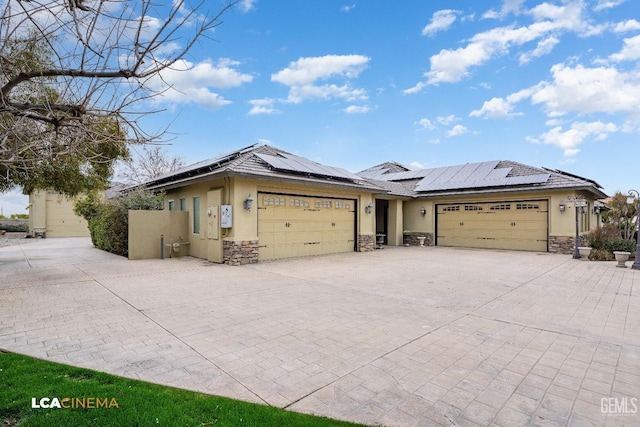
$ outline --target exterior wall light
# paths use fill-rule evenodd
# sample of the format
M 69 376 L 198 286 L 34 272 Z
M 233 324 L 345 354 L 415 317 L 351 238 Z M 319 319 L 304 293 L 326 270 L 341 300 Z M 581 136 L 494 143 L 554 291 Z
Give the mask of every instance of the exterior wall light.
M 601 213 L 601 209 L 600 206 L 595 206 L 593 210 L 594 212 L 594 214 L 599 215 Z
M 254 199 L 252 197 L 250 193 L 247 198 L 244 201 L 244 208 L 249 211 L 251 211 L 252 207 L 252 203 Z
M 564 201 L 562 200 L 559 205 L 559 209 L 561 213 L 565 212 L 566 206 Z
M 373 209 L 373 205 L 374 204 L 370 203 L 365 207 L 365 213 L 370 214 L 372 213 Z
M 421 215 L 424 215 L 422 216 L 426 215 L 426 209 L 425 207 L 421 207 L 420 211 Z

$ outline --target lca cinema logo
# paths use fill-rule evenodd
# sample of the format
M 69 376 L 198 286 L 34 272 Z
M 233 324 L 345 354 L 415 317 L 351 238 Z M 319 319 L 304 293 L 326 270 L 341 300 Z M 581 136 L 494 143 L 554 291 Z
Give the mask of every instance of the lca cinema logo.
M 71 397 L 58 398 L 56 397 L 51 398 L 47 397 L 37 398 L 31 398 L 31 407 L 35 409 L 86 409 L 119 408 L 116 398 L 82 397 L 83 398 Z

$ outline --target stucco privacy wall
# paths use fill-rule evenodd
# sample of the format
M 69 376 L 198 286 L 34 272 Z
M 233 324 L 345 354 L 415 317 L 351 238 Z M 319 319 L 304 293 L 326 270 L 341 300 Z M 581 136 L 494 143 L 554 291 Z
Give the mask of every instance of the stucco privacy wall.
M 128 239 L 128 258 L 132 260 L 160 258 L 161 252 L 161 237 L 163 237 L 164 258 L 188 255 L 190 245 L 188 229 L 188 212 L 172 211 L 163 210 L 159 211 L 129 210 Z
M 599 216 L 594 211 L 594 199 L 592 194 L 587 192 L 578 192 L 566 190 L 558 191 L 523 191 L 516 193 L 469 194 L 452 197 L 440 198 L 435 197 L 407 200 L 403 204 L 403 212 L 404 230 L 414 233 L 418 232 L 433 236 L 436 229 L 436 205 L 440 204 L 472 202 L 487 202 L 541 200 L 548 200 L 549 230 L 549 252 L 569 253 L 575 236 L 575 209 L 573 203 L 568 201 L 577 195 L 585 198 L 588 204 L 587 214 L 580 216 L 580 234 L 583 235 L 598 226 Z M 559 208 L 561 201 L 565 203 L 565 211 L 561 212 Z M 565 242 L 570 240 L 571 244 L 558 245 L 553 242 Z M 424 206 L 426 214 L 422 215 L 421 210 Z

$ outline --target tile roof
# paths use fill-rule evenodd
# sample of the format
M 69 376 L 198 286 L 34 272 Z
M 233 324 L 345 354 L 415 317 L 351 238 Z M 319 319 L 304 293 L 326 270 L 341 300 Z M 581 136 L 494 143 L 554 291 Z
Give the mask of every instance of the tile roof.
M 393 171 L 384 164 L 373 167 L 359 173 L 366 177 L 374 176 L 378 185 L 382 186 L 379 181 L 400 183 L 407 191 L 400 190 L 387 185 L 386 189 L 399 196 L 423 197 L 456 195 L 472 193 L 515 191 L 543 189 L 582 189 L 592 192 L 598 197 L 605 197 L 601 187 L 597 182 L 561 171 L 535 167 L 512 161 L 503 160 L 473 163 L 426 169 L 399 171 Z
M 257 146 L 256 144 L 218 157 L 202 161 L 168 173 L 142 184 L 147 188 L 154 190 L 175 188 L 189 184 L 226 176 L 246 176 L 260 179 L 293 181 L 335 187 L 344 187 L 360 189 L 367 189 L 371 191 L 383 191 L 380 187 L 344 169 L 321 164 L 267 145 Z
M 308 183 L 315 185 L 368 190 L 380 195 L 411 198 L 444 196 L 512 191 L 523 191 L 541 189 L 579 189 L 589 191 L 599 198 L 607 197 L 597 182 L 562 171 L 535 167 L 512 161 L 489 161 L 426 169 L 412 170 L 396 162 L 386 162 L 354 174 L 344 169 L 321 164 L 267 145 L 258 146 L 254 144 L 217 157 L 199 162 L 155 178 L 142 185 L 152 190 L 169 189 L 226 176 L 244 176 L 258 179 Z

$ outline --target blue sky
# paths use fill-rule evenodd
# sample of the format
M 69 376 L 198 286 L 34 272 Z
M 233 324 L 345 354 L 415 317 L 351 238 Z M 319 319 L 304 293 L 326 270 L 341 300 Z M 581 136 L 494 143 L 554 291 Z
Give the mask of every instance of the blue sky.
M 400 1 L 318 0 L 290 1 L 245 0 L 223 16 L 224 23 L 215 30 L 211 40 L 202 40 L 177 67 L 188 71 L 165 73 L 164 80 L 174 86 L 150 107 L 165 109 L 141 123 L 152 132 L 169 124 L 172 140 L 167 150 L 191 163 L 255 143 L 266 143 L 322 163 L 342 167 L 355 172 L 391 159 L 413 167 L 432 167 L 490 160 L 511 160 L 563 170 L 597 180 L 609 194 L 640 186 L 640 10 L 633 0 L 466 1 L 406 0 Z M 0 196 L 3 213 L 24 212 L 24 203 L 14 194 Z M 206 2 L 211 9 L 222 3 Z

